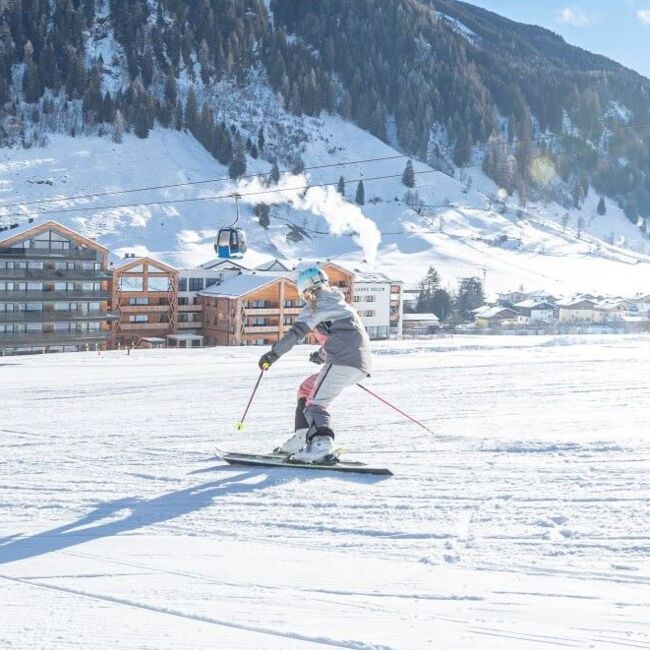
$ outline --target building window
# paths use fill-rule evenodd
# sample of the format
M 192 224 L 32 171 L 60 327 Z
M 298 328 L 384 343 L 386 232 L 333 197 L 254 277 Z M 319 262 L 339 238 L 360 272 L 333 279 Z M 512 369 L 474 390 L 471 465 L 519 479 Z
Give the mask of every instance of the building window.
M 362 301 L 362 297 L 358 295 L 355 295 L 353 298 L 353 302 L 357 303 Z
M 129 315 L 129 322 L 136 323 L 142 323 L 149 322 L 149 315 L 145 314 L 131 314 L 133 315 Z
M 148 290 L 154 292 L 166 292 L 170 290 L 171 286 L 171 281 L 169 277 L 151 277 L 151 275 L 148 279 Z
M 182 292 L 186 292 L 187 291 L 188 283 L 187 278 L 182 277 L 184 278 L 179 278 L 178 283 L 178 290 Z
M 145 297 L 131 297 L 133 298 L 129 298 L 129 305 L 135 306 L 142 305 L 148 305 L 149 303 L 149 298 Z
M 372 295 L 367 295 L 365 298 L 365 302 L 376 302 L 376 296 Z
M 373 310 L 364 310 L 362 315 L 365 317 L 369 318 L 374 317 L 376 312 Z
M 134 277 L 122 276 L 120 279 L 120 290 L 126 292 L 142 292 L 144 289 L 144 281 L 143 277 Z
M 179 297 L 178 300 L 178 305 L 189 305 L 189 299 L 186 297 Z
M 189 291 L 195 292 L 196 291 L 200 291 L 204 289 L 204 278 L 189 278 Z

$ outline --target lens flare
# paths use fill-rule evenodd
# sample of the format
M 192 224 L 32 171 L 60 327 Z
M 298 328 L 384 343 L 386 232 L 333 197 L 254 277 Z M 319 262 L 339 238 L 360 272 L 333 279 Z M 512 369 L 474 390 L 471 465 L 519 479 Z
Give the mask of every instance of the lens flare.
M 531 162 L 529 168 L 529 172 L 532 179 L 540 184 L 547 184 L 553 180 L 557 173 L 555 165 L 552 159 L 547 156 L 537 156 Z

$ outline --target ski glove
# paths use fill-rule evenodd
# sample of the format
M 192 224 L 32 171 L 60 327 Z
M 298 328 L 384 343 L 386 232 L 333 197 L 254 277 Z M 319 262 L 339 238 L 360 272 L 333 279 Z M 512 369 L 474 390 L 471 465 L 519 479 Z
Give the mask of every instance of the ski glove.
M 309 361 L 318 365 L 322 365 L 324 363 L 324 359 L 322 357 L 320 353 L 320 350 L 319 350 L 312 352 L 309 356 Z
M 279 356 L 273 351 L 269 351 L 262 356 L 259 361 L 258 364 L 261 370 L 268 370 L 273 363 L 278 360 Z

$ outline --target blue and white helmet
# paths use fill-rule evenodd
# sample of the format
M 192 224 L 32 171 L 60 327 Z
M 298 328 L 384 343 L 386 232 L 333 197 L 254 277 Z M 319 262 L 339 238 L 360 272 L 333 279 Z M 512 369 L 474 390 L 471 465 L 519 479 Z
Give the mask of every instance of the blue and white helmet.
M 316 288 L 325 285 L 329 283 L 329 279 L 326 273 L 321 269 L 317 267 L 308 267 L 299 273 L 296 284 L 299 296 L 304 299 L 305 293 L 315 289 Z

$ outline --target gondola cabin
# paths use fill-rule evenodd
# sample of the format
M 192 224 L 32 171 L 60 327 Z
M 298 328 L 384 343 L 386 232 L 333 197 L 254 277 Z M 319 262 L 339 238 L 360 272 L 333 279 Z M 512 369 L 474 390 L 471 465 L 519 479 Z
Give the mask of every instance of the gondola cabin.
M 218 258 L 223 259 L 242 258 L 247 249 L 246 235 L 243 229 L 230 227 L 220 229 L 214 247 L 217 254 Z

